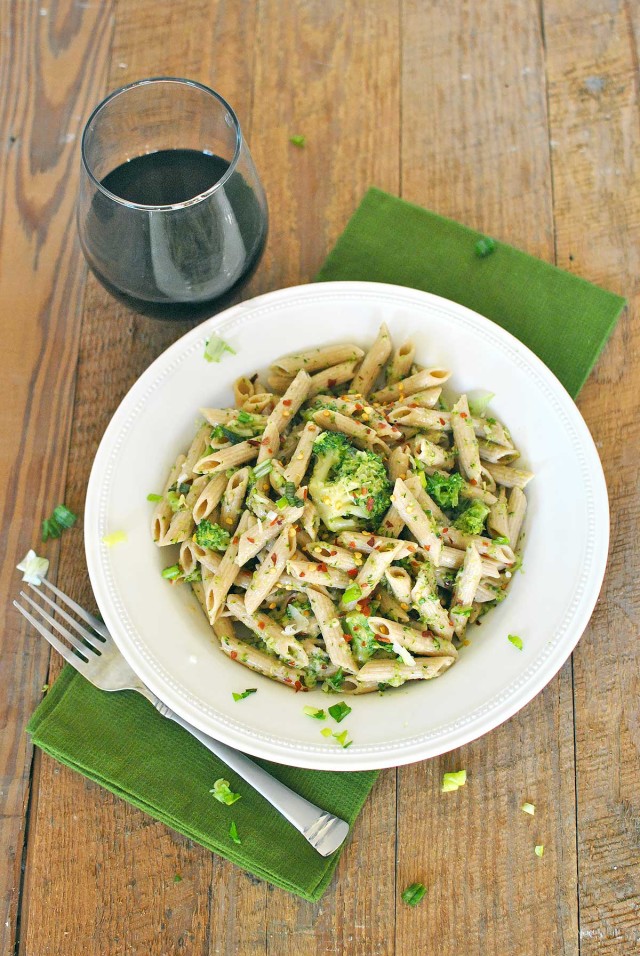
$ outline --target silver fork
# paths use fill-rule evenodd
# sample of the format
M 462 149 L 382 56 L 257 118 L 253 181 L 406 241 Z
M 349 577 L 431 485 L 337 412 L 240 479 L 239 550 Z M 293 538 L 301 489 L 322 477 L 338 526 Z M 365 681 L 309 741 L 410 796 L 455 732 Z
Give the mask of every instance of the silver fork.
M 348 834 L 349 826 L 345 821 L 319 808 L 287 787 L 243 754 L 205 734 L 187 722 L 156 697 L 140 680 L 120 652 L 105 625 L 44 578 L 42 583 L 87 624 L 91 631 L 78 622 L 40 588 L 33 588 L 48 605 L 69 624 L 72 630 L 55 620 L 48 611 L 21 590 L 20 595 L 49 626 L 51 630 L 17 601 L 12 602 L 20 612 L 61 655 L 70 664 L 95 686 L 106 691 L 135 690 L 148 699 L 158 712 L 181 726 L 245 780 L 293 825 L 322 856 L 328 856 L 342 844 Z M 62 642 L 56 634 L 63 636 L 72 647 Z

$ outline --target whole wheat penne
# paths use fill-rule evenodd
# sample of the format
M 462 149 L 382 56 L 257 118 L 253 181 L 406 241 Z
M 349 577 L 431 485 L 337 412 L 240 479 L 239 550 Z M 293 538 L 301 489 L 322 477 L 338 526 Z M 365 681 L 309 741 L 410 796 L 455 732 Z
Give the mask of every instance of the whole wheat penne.
M 509 539 L 509 523 L 507 499 L 505 489 L 501 487 L 497 501 L 490 509 L 486 524 L 489 532 L 497 537 L 504 537 Z
M 271 656 L 247 643 L 230 636 L 225 635 L 220 638 L 220 648 L 229 657 L 256 672 L 291 687 L 292 689 L 305 691 L 307 689 L 304 683 L 305 673 L 303 669 L 288 666 L 277 658 Z
M 222 554 L 218 552 L 202 547 L 193 538 L 189 543 L 189 545 L 199 563 L 211 573 L 217 571 L 222 560 Z
M 235 560 L 237 555 L 238 543 L 249 521 L 249 512 L 245 511 L 240 520 L 236 533 L 231 539 L 230 543 L 217 569 L 206 583 L 205 588 L 205 598 L 207 611 L 210 622 L 214 624 L 223 606 L 229 591 L 239 573 L 239 567 Z
M 302 515 L 300 522 L 303 529 L 311 540 L 315 541 L 317 537 L 320 525 L 320 518 L 315 504 L 309 499 L 305 501 Z
M 259 414 L 267 417 L 273 410 L 277 401 L 277 397 L 272 392 L 256 392 L 245 400 L 243 407 L 245 411 L 251 414 Z
M 410 619 L 407 609 L 403 608 L 401 602 L 389 591 L 383 587 L 379 587 L 376 592 L 376 597 L 379 603 L 379 612 L 389 619 L 403 623 L 408 622 Z
M 359 669 L 347 642 L 344 638 L 342 628 L 337 615 L 336 610 L 330 598 L 310 588 L 307 593 L 313 612 L 319 624 L 325 643 L 326 650 L 335 665 L 352 674 L 357 674 Z
M 489 557 L 499 562 L 504 566 L 512 566 L 515 562 L 515 556 L 512 548 L 508 545 L 497 543 L 488 537 L 467 535 L 452 526 L 448 526 L 441 529 L 443 541 L 454 548 L 465 550 L 470 544 L 474 545 L 481 556 Z
M 407 341 L 394 350 L 387 371 L 387 377 L 386 384 L 391 385 L 409 376 L 411 367 L 413 363 L 415 354 L 415 346 L 413 342 Z
M 423 486 L 418 475 L 412 474 L 406 478 L 405 483 L 416 499 L 424 511 L 429 514 L 438 524 L 447 525 L 449 522 L 446 515 L 429 495 Z
M 444 546 L 441 551 L 439 567 L 451 569 L 457 569 L 462 566 L 464 559 L 465 551 L 457 548 Z M 499 578 L 501 568 L 505 567 L 504 562 L 496 563 L 493 559 L 484 557 L 482 561 L 483 576 L 491 578 Z
M 291 423 L 308 394 L 310 378 L 306 371 L 299 371 L 274 408 L 269 417 L 268 422 L 274 425 L 279 432 Z
M 380 523 L 379 530 L 384 532 L 385 535 L 389 537 L 394 538 L 398 536 L 404 526 L 404 522 L 403 520 L 393 505 L 392 505 L 387 512 Z
M 308 665 L 308 656 L 300 643 L 292 636 L 286 634 L 281 627 L 266 614 L 259 612 L 249 612 L 246 608 L 246 602 L 239 595 L 229 595 L 226 602 L 226 606 L 234 618 L 240 622 L 260 638 L 269 650 L 290 666 L 303 667 Z
M 391 451 L 388 461 L 388 470 L 391 480 L 394 481 L 398 478 L 406 479 L 410 469 L 410 447 L 405 443 L 398 446 Z
M 453 599 L 450 609 L 450 617 L 454 627 L 455 634 L 460 638 L 467 627 L 469 615 L 482 574 L 482 563 L 478 551 L 471 543 L 466 550 L 463 565 L 456 578 L 453 594 Z
M 478 483 L 481 477 L 481 470 L 478 443 L 475 433 L 466 395 L 461 395 L 451 411 L 451 422 L 454 440 L 458 455 L 458 462 L 461 473 L 469 482 Z
M 353 378 L 352 387 L 354 391 L 366 397 L 371 390 L 383 367 L 391 354 L 392 348 L 392 343 L 388 327 L 382 322 L 375 341 L 364 357 L 360 366 Z
M 447 610 L 442 606 L 437 589 L 437 582 L 435 569 L 430 559 L 422 563 L 412 590 L 412 605 L 418 613 L 422 622 L 437 635 L 450 641 L 453 634 L 453 625 L 449 618 Z
M 345 383 L 351 381 L 355 372 L 358 362 L 355 360 L 340 363 L 311 375 L 311 379 L 308 393 L 308 397 L 311 398 L 328 389 Z
M 191 541 L 186 540 L 182 542 L 180 549 L 178 562 L 184 574 L 187 575 L 192 573 L 196 570 L 198 561 Z
M 386 457 L 390 454 L 388 447 L 377 435 L 374 429 L 337 412 L 328 410 L 314 412 L 313 419 L 321 429 L 341 433 L 350 437 L 358 447 L 369 449 Z
M 520 457 L 520 453 L 514 448 L 510 448 L 487 441 L 484 439 L 478 439 L 478 443 L 480 458 L 483 462 L 509 464 L 516 460 Z
M 357 600 L 361 600 L 369 596 L 375 589 L 382 579 L 387 569 L 393 561 L 397 559 L 400 552 L 404 550 L 404 542 L 399 542 L 385 550 L 372 550 L 358 573 L 354 583 L 361 590 Z M 356 600 L 354 600 L 346 607 L 355 606 Z
M 401 431 L 395 427 L 376 409 L 365 400 L 361 400 L 347 396 L 337 397 L 321 394 L 316 397 L 316 402 L 326 404 L 329 408 L 351 417 L 361 416 L 357 419 L 372 428 L 378 436 L 390 442 L 400 441 L 403 436 Z
M 209 444 L 210 434 L 211 430 L 208 424 L 203 424 L 198 430 L 187 452 L 186 458 L 183 467 L 183 473 L 187 479 L 192 478 L 197 474 L 196 467 L 196 463 L 200 460 Z
M 414 393 L 436 386 L 442 386 L 450 377 L 451 371 L 437 367 L 431 367 L 422 370 L 398 382 L 380 389 L 372 395 L 372 400 L 383 403 L 394 402 Z
M 238 412 L 237 408 L 200 408 L 200 413 L 211 426 L 225 425 L 232 421 L 237 416 Z
M 301 370 L 310 373 L 346 362 L 359 361 L 365 354 L 363 350 L 354 344 L 346 344 L 316 348 L 281 357 L 271 365 L 271 371 L 293 377 Z
M 413 542 L 366 532 L 343 532 L 338 535 L 336 540 L 346 548 L 358 552 L 369 553 L 375 550 L 387 550 L 392 548 L 396 545 L 403 545 L 394 560 L 399 560 L 410 555 L 415 554 L 418 550 L 418 546 Z
M 303 549 L 309 554 L 311 561 L 322 562 L 335 569 L 347 572 L 352 571 L 362 565 L 362 558 L 357 562 L 355 553 L 348 548 L 340 546 L 336 544 L 327 544 L 321 541 L 312 541 Z
M 294 555 L 296 547 L 296 533 L 291 526 L 287 526 L 281 532 L 265 555 L 264 559 L 257 569 L 255 570 L 245 596 L 245 607 L 248 614 L 253 614 L 271 591 L 272 591 L 285 568 L 287 560 Z
M 237 527 L 243 507 L 250 473 L 250 469 L 246 467 L 237 471 L 228 479 L 225 490 L 221 499 L 220 514 L 220 523 L 223 529 L 233 533 Z
M 225 473 L 222 472 L 217 474 L 206 483 L 203 489 L 193 507 L 193 517 L 196 524 L 209 517 L 213 511 L 220 502 L 228 481 Z
M 195 464 L 195 473 L 205 474 L 211 477 L 230 468 L 245 464 L 256 459 L 260 446 L 259 440 L 250 439 L 216 451 L 201 458 Z
M 408 573 L 404 568 L 396 567 L 388 567 L 385 573 L 385 579 L 397 600 L 402 604 L 403 603 L 408 606 L 411 602 L 412 579 Z
M 183 507 L 174 513 L 164 537 L 158 544 L 163 545 L 180 543 L 192 535 L 195 525 L 192 513 L 194 506 L 207 482 L 206 478 L 201 477 L 193 481 L 187 494 L 182 496 L 184 503 Z
M 429 467 L 449 471 L 454 467 L 456 459 L 455 454 L 452 450 L 432 442 L 424 436 L 418 436 L 411 440 L 410 444 L 414 457 Z
M 398 478 L 395 483 L 393 497 L 394 506 L 404 521 L 409 531 L 422 547 L 429 553 L 434 565 L 438 564 L 442 543 L 435 520 L 423 510 L 415 497 L 406 485 L 403 480 Z
M 151 525 L 152 531 L 152 538 L 156 544 L 159 544 L 166 536 L 174 512 L 166 496 L 168 492 L 181 473 L 186 456 L 181 454 L 177 458 L 174 465 L 171 469 L 163 490 L 163 498 L 156 506 L 153 512 Z
M 297 446 L 289 462 L 284 469 L 283 475 L 285 480 L 291 482 L 297 487 L 300 483 L 305 474 L 308 467 L 312 452 L 315 439 L 321 434 L 321 429 L 313 422 L 307 422 L 299 437 Z
M 454 657 L 429 657 L 425 658 L 416 658 L 413 666 L 390 661 L 371 659 L 358 671 L 357 680 L 359 684 L 372 683 L 376 685 L 382 683 L 398 686 L 408 680 L 426 680 L 435 678 L 442 675 L 454 662 Z
M 235 403 L 238 408 L 244 408 L 245 402 L 254 395 L 255 391 L 254 385 L 250 378 L 246 376 L 241 376 L 235 380 L 233 387 L 234 397 Z
M 457 659 L 458 653 L 453 644 L 445 639 L 436 637 L 425 631 L 420 631 L 413 627 L 397 623 L 382 617 L 371 616 L 366 620 L 369 626 L 379 641 L 391 640 L 414 654 L 426 656 L 449 656 Z
M 256 556 L 269 541 L 278 536 L 285 526 L 292 525 L 302 517 L 303 511 L 302 507 L 287 506 L 281 510 L 275 509 L 273 519 L 268 515 L 263 519 L 258 519 L 246 528 L 240 536 L 236 560 L 237 566 L 242 566 L 252 558 Z
M 521 488 L 514 486 L 510 493 L 508 501 L 508 512 L 509 530 L 507 536 L 513 549 L 517 547 L 527 507 L 527 500 Z
M 424 408 L 434 408 L 437 404 L 443 389 L 439 386 L 436 386 L 412 393 L 410 396 L 399 399 L 389 410 L 389 414 L 394 408 L 407 407 L 413 410 L 416 406 Z
M 513 488 L 517 487 L 523 489 L 534 476 L 532 472 L 525 469 L 518 469 L 497 463 L 493 464 L 487 464 L 487 470 L 497 484 L 507 488 Z
M 352 582 L 345 572 L 330 567 L 322 561 L 313 562 L 300 558 L 294 557 L 287 562 L 287 573 L 297 580 L 303 580 L 309 584 L 317 584 L 332 588 L 346 589 Z

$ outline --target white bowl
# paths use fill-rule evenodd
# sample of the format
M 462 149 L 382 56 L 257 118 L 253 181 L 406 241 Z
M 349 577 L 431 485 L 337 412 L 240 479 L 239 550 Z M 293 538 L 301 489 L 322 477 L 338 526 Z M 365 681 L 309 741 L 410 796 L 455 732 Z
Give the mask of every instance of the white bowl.
M 85 513 L 85 543 L 90 577 L 99 608 L 120 649 L 140 677 L 163 701 L 199 729 L 245 752 L 281 763 L 316 769 L 361 770 L 405 764 L 455 749 L 500 725 L 532 699 L 560 669 L 581 636 L 596 602 L 606 566 L 609 526 L 606 487 L 598 455 L 582 417 L 561 384 L 531 351 L 495 324 L 458 304 L 420 291 L 377 283 L 341 282 L 301 286 L 273 292 L 231 308 L 187 333 L 148 368 L 121 403 L 104 435 L 90 476 Z M 490 407 L 508 426 L 525 464 L 537 473 L 529 486 L 523 573 L 515 574 L 508 599 L 469 631 L 470 645 L 462 649 L 457 663 L 441 678 L 347 700 L 353 711 L 340 726 L 354 741 L 349 750 L 319 735 L 323 724 L 302 714 L 306 704 L 322 707 L 342 699 L 316 691 L 298 694 L 229 660 L 218 648 L 208 624 L 188 586 L 169 586 L 160 569 L 174 562 L 177 549 L 157 549 L 148 533 L 152 508 L 145 496 L 160 489 L 177 454 L 189 445 L 200 407 L 231 405 L 233 379 L 263 368 L 283 353 L 335 342 L 371 343 L 382 319 L 388 323 L 395 344 L 413 338 L 418 362 L 452 368 L 451 387 L 458 392 L 482 388 L 497 393 Z M 237 350 L 216 366 L 202 359 L 206 340 L 215 330 Z M 127 541 L 109 548 L 101 542 L 104 535 L 125 530 Z M 231 693 L 257 686 L 259 692 L 235 703 Z M 510 633 L 522 637 L 522 652 L 506 639 Z

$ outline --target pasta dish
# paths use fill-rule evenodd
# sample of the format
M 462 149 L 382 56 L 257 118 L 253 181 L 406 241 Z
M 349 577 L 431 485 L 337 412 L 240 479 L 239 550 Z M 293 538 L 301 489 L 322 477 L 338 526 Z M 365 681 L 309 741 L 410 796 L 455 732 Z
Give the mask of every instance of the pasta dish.
M 256 375 L 235 380 L 234 407 L 201 409 L 204 420 L 186 453 L 178 456 L 161 495 L 153 495 L 152 539 L 158 546 L 180 545 L 179 561 L 162 572 L 167 580 L 191 584 L 223 652 L 238 663 L 300 691 L 322 684 L 324 691 L 359 694 L 441 676 L 457 659 L 469 626 L 506 597 L 510 580 L 519 563 L 518 547 L 527 505 L 524 490 L 533 473 L 513 465 L 519 456 L 506 426 L 489 414 L 486 397 L 474 401 L 472 395 L 449 396 L 443 387 L 452 373 L 445 368 L 417 366 L 411 341 L 394 346 L 384 324 L 368 352 L 350 343 L 317 348 L 283 357 L 271 365 L 265 386 Z

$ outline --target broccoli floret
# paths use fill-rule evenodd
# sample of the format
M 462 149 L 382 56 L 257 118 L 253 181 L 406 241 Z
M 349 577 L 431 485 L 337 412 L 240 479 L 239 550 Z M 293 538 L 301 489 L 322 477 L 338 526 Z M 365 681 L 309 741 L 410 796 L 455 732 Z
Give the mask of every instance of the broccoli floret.
M 474 500 L 465 511 L 464 510 L 454 522 L 454 527 L 464 533 L 471 535 L 480 535 L 483 531 L 485 521 L 490 509 L 482 501 Z
M 448 474 L 444 474 L 440 472 L 436 472 L 426 477 L 426 488 L 428 492 L 442 508 L 455 508 L 458 504 L 460 491 L 464 486 L 464 480 L 460 474 L 456 473 Z
M 353 447 L 343 434 L 331 432 L 323 432 L 314 443 L 315 464 L 309 487 L 309 493 L 317 508 L 321 521 L 332 532 L 362 529 L 376 529 L 390 505 L 391 487 L 382 458 L 370 451 L 362 451 Z
M 351 648 L 354 656 L 360 665 L 366 663 L 370 658 L 380 647 L 376 640 L 375 635 L 369 626 L 365 615 L 356 611 L 352 611 L 345 615 L 344 620 L 345 628 L 352 637 Z
M 225 551 L 229 545 L 230 538 L 230 534 L 219 525 L 203 519 L 198 526 L 194 537 L 197 544 L 204 548 L 220 551 Z

